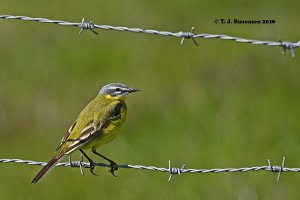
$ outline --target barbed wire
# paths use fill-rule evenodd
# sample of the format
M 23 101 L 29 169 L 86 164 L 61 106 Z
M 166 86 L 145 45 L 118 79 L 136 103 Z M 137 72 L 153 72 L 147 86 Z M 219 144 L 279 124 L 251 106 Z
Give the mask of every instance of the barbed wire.
M 294 48 L 300 48 L 300 39 L 298 42 L 282 41 L 268 41 L 249 39 L 231 36 L 220 34 L 196 34 L 193 26 L 190 32 L 185 32 L 181 31 L 179 32 L 161 31 L 149 29 L 133 28 L 122 26 L 100 25 L 95 24 L 91 21 L 85 21 L 84 17 L 80 23 L 76 23 L 59 20 L 53 20 L 45 18 L 34 18 L 26 16 L 1 15 L 0 15 L 0 19 L 4 19 L 9 20 L 13 19 L 27 21 L 33 21 L 43 23 L 51 23 L 66 26 L 74 26 L 80 28 L 79 35 L 85 30 L 89 30 L 96 34 L 99 34 L 93 29 L 99 29 L 119 31 L 124 31 L 136 33 L 154 34 L 159 35 L 166 36 L 170 36 L 174 37 L 181 38 L 180 44 L 184 44 L 183 43 L 185 39 L 191 39 L 196 46 L 199 46 L 195 39 L 197 38 L 212 39 L 212 38 L 224 40 L 229 40 L 241 43 L 246 43 L 256 45 L 279 46 L 283 48 L 283 54 L 286 55 L 286 50 L 290 50 L 291 56 L 295 57 Z
M 291 168 L 285 167 L 285 156 L 282 160 L 281 166 L 272 165 L 270 159 L 268 159 L 268 165 L 262 166 L 245 167 L 239 168 L 224 168 L 202 169 L 189 169 L 185 168 L 185 164 L 180 168 L 170 166 L 172 165 L 170 159 L 168 163 L 168 168 L 159 167 L 151 166 L 135 165 L 125 164 L 117 165 L 118 168 L 127 169 L 134 169 L 145 170 L 165 172 L 169 172 L 169 177 L 168 181 L 172 180 L 172 175 L 179 175 L 183 173 L 228 173 L 239 172 L 262 171 L 270 171 L 274 173 L 278 173 L 277 180 L 279 182 L 280 176 L 283 172 L 300 172 L 300 168 Z M 59 163 L 54 167 L 75 167 L 80 168 L 82 176 L 83 172 L 82 168 L 90 168 L 90 163 L 83 162 L 83 158 L 81 156 L 81 160 L 77 161 L 71 161 L 71 158 L 69 158 L 69 162 Z M 0 159 L 0 163 L 21 163 L 31 165 L 37 165 L 42 166 L 46 165 L 46 162 L 38 162 L 30 160 L 14 159 Z M 111 166 L 109 164 L 101 163 L 95 163 L 95 166 L 102 167 L 106 167 L 110 168 Z

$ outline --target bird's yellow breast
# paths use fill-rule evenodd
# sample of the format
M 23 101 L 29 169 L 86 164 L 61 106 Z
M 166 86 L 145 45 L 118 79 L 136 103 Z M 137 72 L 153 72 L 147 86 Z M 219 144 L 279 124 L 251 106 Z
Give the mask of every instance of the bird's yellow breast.
M 101 131 L 97 137 L 90 142 L 86 144 L 81 148 L 85 149 L 89 149 L 92 148 L 92 150 L 95 150 L 101 146 L 106 144 L 110 142 L 115 139 L 118 135 L 119 131 L 123 124 L 126 118 L 127 114 L 127 109 L 126 105 L 124 101 L 118 101 L 114 99 L 112 104 L 116 104 L 113 108 L 113 115 L 108 117 L 109 119 L 110 117 L 109 122 Z

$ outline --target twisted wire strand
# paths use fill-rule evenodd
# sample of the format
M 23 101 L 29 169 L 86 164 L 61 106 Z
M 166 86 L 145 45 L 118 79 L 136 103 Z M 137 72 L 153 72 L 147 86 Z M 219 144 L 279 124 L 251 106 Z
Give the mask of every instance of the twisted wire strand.
M 169 179 L 170 182 L 172 175 L 179 175 L 183 173 L 228 173 L 239 172 L 262 171 L 270 171 L 278 174 L 277 181 L 279 181 L 280 175 L 283 172 L 300 172 L 300 168 L 289 168 L 284 166 L 285 157 L 283 157 L 282 166 L 272 166 L 269 159 L 269 165 L 261 166 L 245 167 L 237 168 L 223 168 L 201 169 L 185 169 L 185 164 L 180 168 L 172 167 L 169 160 L 169 167 L 167 168 L 153 166 L 133 165 L 126 164 L 118 165 L 118 168 L 128 169 L 132 169 L 147 170 L 154 171 L 167 172 L 170 174 Z M 83 168 L 90 168 L 90 164 L 81 160 L 79 161 L 73 161 L 61 163 L 57 163 L 55 167 L 74 167 Z M 42 166 L 46 165 L 46 162 L 38 162 L 30 160 L 14 159 L 0 159 L 0 163 L 21 163 L 31 165 L 37 165 Z M 110 164 L 100 163 L 95 163 L 95 166 L 102 167 L 110 167 Z
M 182 38 L 181 43 L 182 45 L 185 39 L 192 39 L 193 43 L 197 46 L 199 45 L 194 38 L 213 39 L 229 40 L 241 43 L 246 43 L 256 45 L 279 46 L 283 47 L 283 54 L 285 54 L 286 50 L 290 50 L 292 57 L 295 57 L 294 48 L 300 48 L 300 39 L 298 42 L 280 41 L 264 41 L 260 40 L 248 39 L 237 37 L 220 34 L 198 34 L 194 33 L 194 27 L 192 27 L 191 32 L 181 32 L 183 31 L 178 32 L 162 31 L 147 29 L 135 28 L 131 28 L 123 26 L 100 25 L 94 24 L 90 21 L 90 22 L 85 21 L 83 18 L 81 23 L 76 23 L 59 20 L 53 20 L 45 18 L 34 18 L 26 16 L 1 15 L 0 14 L 0 19 L 4 19 L 9 20 L 14 19 L 28 21 L 33 21 L 43 23 L 51 23 L 66 26 L 73 26 L 81 28 L 80 33 L 86 29 L 91 30 L 94 34 L 99 34 L 93 30 L 97 28 L 99 29 L 119 31 L 126 31 L 136 33 L 154 34 L 158 35 L 167 36 L 171 36 L 179 38 Z

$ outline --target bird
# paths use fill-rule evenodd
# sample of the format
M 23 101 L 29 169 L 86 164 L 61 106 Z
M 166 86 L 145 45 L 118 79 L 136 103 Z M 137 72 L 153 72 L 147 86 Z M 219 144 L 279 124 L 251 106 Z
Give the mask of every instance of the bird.
M 90 150 L 96 155 L 101 157 L 110 163 L 110 171 L 115 177 L 114 171 L 118 169 L 118 165 L 114 162 L 96 151 L 100 147 L 114 140 L 118 134 L 120 128 L 126 119 L 127 113 L 127 107 L 125 101 L 128 94 L 141 91 L 138 89 L 131 88 L 124 84 L 120 83 L 111 83 L 102 87 L 96 97 L 83 109 L 69 129 L 63 137 L 55 152 L 54 156 L 50 160 L 37 174 L 32 181 L 33 184 L 37 183 L 39 180 L 61 160 L 75 151 L 79 150 L 85 158 L 89 161 L 91 174 L 97 175 L 93 171 L 96 163 L 83 151 Z

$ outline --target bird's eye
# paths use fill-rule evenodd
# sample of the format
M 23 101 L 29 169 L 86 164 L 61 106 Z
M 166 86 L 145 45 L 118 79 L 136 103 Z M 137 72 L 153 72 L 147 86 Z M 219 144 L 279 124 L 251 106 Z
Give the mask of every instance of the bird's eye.
M 114 89 L 118 92 L 122 90 L 119 88 Z

